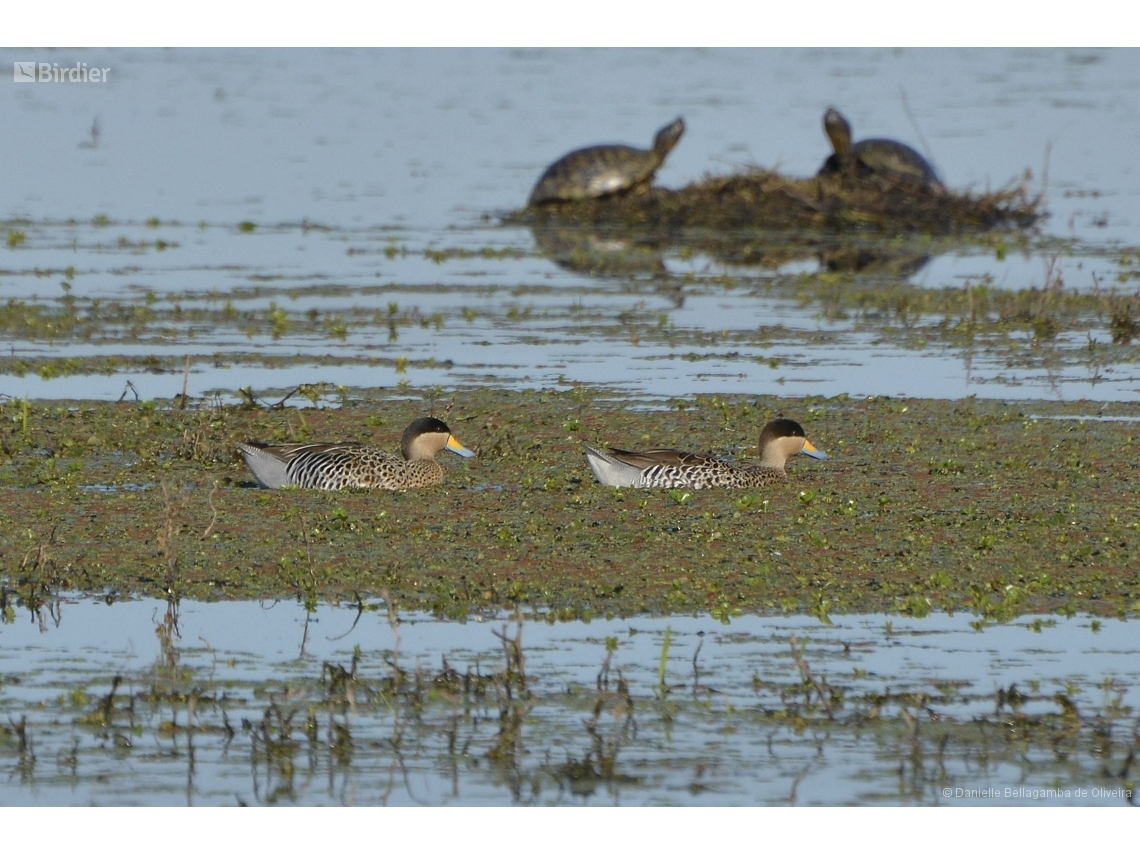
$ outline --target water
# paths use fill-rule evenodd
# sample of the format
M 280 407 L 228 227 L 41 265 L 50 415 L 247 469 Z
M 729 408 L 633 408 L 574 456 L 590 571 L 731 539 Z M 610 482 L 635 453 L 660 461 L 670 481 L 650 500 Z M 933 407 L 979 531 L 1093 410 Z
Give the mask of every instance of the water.
M 1112 774 L 1126 767 L 1140 690 L 1137 637 L 1127 622 L 1029 618 L 979 631 L 968 614 L 911 619 L 873 615 L 840 617 L 829 627 L 807 617 L 742 617 L 726 625 L 705 617 L 636 618 L 564 624 L 503 618 L 451 623 L 411 614 L 393 628 L 385 612 L 322 605 L 310 613 L 291 602 L 184 603 L 175 611 L 160 601 L 105 602 L 86 600 L 54 601 L 0 626 L 0 714 L 0 802 L 7 804 L 623 804 L 1126 804 L 1128 797 Z M 397 666 L 404 682 L 398 691 L 390 681 Z
M 0 121 L 21 130 L 0 144 L 8 161 L 22 164 L 2 177 L 2 228 L 23 241 L 0 251 L 0 301 L 28 301 L 43 311 L 89 313 L 95 300 L 131 321 L 88 331 L 30 324 L 22 311 L 0 327 L 10 357 L 0 368 L 0 392 L 11 396 L 118 398 L 128 378 L 142 397 L 169 398 L 180 392 L 185 358 L 191 358 L 190 395 L 231 395 L 239 387 L 287 389 L 301 383 L 432 386 L 609 384 L 632 396 L 754 392 L 1135 400 L 1139 389 L 1131 346 L 1114 346 L 1106 312 L 1044 337 L 1017 330 L 966 348 L 925 324 L 892 315 L 832 317 L 818 301 L 801 299 L 794 275 L 820 269 L 812 256 L 775 270 L 733 266 L 702 255 L 618 253 L 625 270 L 601 276 L 552 263 L 528 229 L 499 227 L 498 216 L 522 204 L 544 166 L 573 147 L 608 140 L 647 146 L 656 128 L 681 113 L 689 129 L 657 176 L 668 187 L 755 164 L 809 176 L 828 153 L 819 118 L 829 103 L 846 111 L 858 136 L 890 135 L 926 150 L 951 187 L 981 190 L 1006 184 L 1030 168 L 1051 212 L 1038 237 L 1000 253 L 974 246 L 947 246 L 911 274 L 863 273 L 858 287 L 927 290 L 978 284 L 1011 292 L 1063 282 L 1070 291 L 1136 293 L 1140 180 L 1131 143 L 1140 132 L 1140 50 L 589 50 L 163 51 L 40 51 L 34 60 L 112 68 L 107 84 L 3 84 Z M 4 50 L 0 64 L 24 56 Z
M 890 135 L 916 142 L 916 124 L 939 171 L 953 187 L 1000 185 L 1029 169 L 1042 171 L 1048 153 L 1050 201 L 1056 232 L 1089 241 L 1134 243 L 1140 180 L 1131 143 L 1140 127 L 1140 50 L 489 50 L 180 50 L 41 50 L 38 60 L 112 67 L 107 85 L 4 85 L 4 116 L 28 135 L 5 143 L 7 155 L 19 147 L 26 168 L 6 175 L 6 216 L 88 219 L 102 213 L 114 219 L 296 222 L 305 219 L 344 226 L 403 224 L 436 230 L 479 223 L 483 213 L 518 207 L 545 166 L 574 146 L 613 140 L 648 146 L 655 129 L 680 113 L 687 119 L 687 133 L 658 175 L 669 187 L 754 162 L 799 175 L 812 174 L 828 153 L 820 122 L 825 107 L 834 103 L 852 118 L 856 137 Z M 96 117 L 100 128 L 98 148 L 82 149 Z M 3 63 L 20 58 L 6 49 Z M 1107 212 L 1104 227 L 1091 221 Z

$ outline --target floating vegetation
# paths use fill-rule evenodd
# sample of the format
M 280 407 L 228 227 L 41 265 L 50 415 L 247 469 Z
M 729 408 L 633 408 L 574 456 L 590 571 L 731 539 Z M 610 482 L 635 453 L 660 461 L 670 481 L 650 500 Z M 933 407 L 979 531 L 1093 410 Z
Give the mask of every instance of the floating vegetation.
M 612 287 L 580 285 L 561 293 L 546 287 L 485 286 L 476 296 L 469 287 L 348 287 L 340 285 L 244 284 L 225 293 L 187 292 L 159 295 L 148 289 L 121 299 L 83 296 L 73 284 L 75 270 L 46 270 L 44 276 L 69 276 L 50 299 L 10 299 L 0 304 L 0 337 L 14 345 L 0 354 L 0 374 L 38 374 L 44 379 L 89 374 L 183 371 L 186 355 L 195 369 L 245 365 L 374 365 L 408 367 L 448 367 L 452 362 L 431 354 L 438 333 L 484 336 L 490 328 L 536 346 L 584 336 L 593 341 L 664 345 L 673 350 L 729 345 L 742 349 L 687 355 L 682 351 L 668 358 L 769 360 L 766 350 L 784 341 L 797 347 L 814 337 L 836 344 L 841 337 L 875 335 L 878 342 L 916 351 L 937 344 L 969 348 L 977 358 L 1056 370 L 1135 361 L 1139 310 L 1136 295 L 1109 289 L 1079 290 L 1066 286 L 1059 273 L 1065 249 L 1055 250 L 1053 266 L 1038 286 L 1016 289 L 997 287 L 989 274 L 966 280 L 963 286 L 917 287 L 907 277 L 941 249 L 923 239 L 894 241 L 888 246 L 851 240 L 793 247 L 757 241 L 732 244 L 739 260 L 778 264 L 801 252 L 819 260 L 821 272 L 788 272 L 773 276 L 669 275 L 659 252 L 633 240 L 605 240 L 599 235 L 581 252 L 568 243 L 547 246 L 561 264 L 626 279 L 618 292 L 632 301 L 621 312 L 612 312 Z M 830 327 L 826 333 L 755 324 L 732 325 L 713 331 L 674 324 L 669 304 L 679 309 L 687 298 L 726 294 L 737 300 L 793 301 L 807 317 L 822 318 Z M 991 235 L 985 239 L 997 254 L 1028 250 L 1019 237 Z M 390 345 L 410 338 L 421 356 L 377 351 L 377 337 Z M 90 355 L 58 355 L 28 344 L 81 344 Z M 297 341 L 327 349 L 264 348 L 266 343 Z M 653 277 L 651 282 L 628 279 L 640 273 Z M 140 355 L 139 344 L 156 346 Z M 478 309 L 465 301 L 479 299 Z
M 957 236 L 858 232 L 674 229 L 662 234 L 534 223 L 537 247 L 558 265 L 596 278 L 552 276 L 546 264 L 535 264 L 528 238 L 515 232 L 480 230 L 419 244 L 385 229 L 323 231 L 308 224 L 259 225 L 252 235 L 240 235 L 232 224 L 209 226 L 205 244 L 194 225 L 117 222 L 102 242 L 87 222 L 9 222 L 35 245 L 32 257 L 20 248 L 9 259 L 52 257 L 54 262 L 19 270 L 0 270 L 0 374 L 49 381 L 86 375 L 188 374 L 188 387 L 201 391 L 246 385 L 232 375 L 250 366 L 277 369 L 328 367 L 328 381 L 366 383 L 356 366 L 379 367 L 375 382 L 517 383 L 597 376 L 589 366 L 599 351 L 616 356 L 614 377 L 641 379 L 652 392 L 672 389 L 671 368 L 678 367 L 689 389 L 712 377 L 718 386 L 824 381 L 833 392 L 851 386 L 874 347 L 925 353 L 926 359 L 967 361 L 972 382 L 1035 386 L 1046 397 L 1054 380 L 1095 395 L 1128 396 L 1129 363 L 1135 363 L 1134 248 L 1114 247 L 1108 258 L 1085 246 L 1017 231 L 978 232 L 964 257 Z M 287 233 L 323 250 L 331 267 L 300 275 L 292 267 L 215 263 L 220 252 L 246 253 L 249 241 L 277 241 Z M 317 271 L 334 268 L 357 242 L 378 254 L 342 279 Z M 9 386 L 8 393 L 74 394 L 75 381 Z M 947 251 L 951 278 L 913 274 Z M 1044 277 L 1034 271 L 1034 257 L 1056 264 Z M 160 242 L 178 255 L 167 263 L 156 259 Z M 568 346 L 584 355 L 559 371 Z M 100 397 L 119 394 L 100 382 Z M 149 395 L 165 381 L 150 378 Z
M 660 235 L 683 229 L 788 231 L 806 229 L 824 232 L 920 233 L 934 235 L 963 234 L 998 228 L 1021 229 L 1033 226 L 1044 214 L 1042 195 L 1032 195 L 1027 180 L 1005 189 L 978 194 L 929 187 L 915 182 L 879 175 L 856 180 L 842 175 L 798 179 L 784 176 L 772 170 L 756 170 L 722 177 L 710 177 L 677 190 L 656 187 L 643 192 L 529 208 L 509 216 L 506 222 L 519 224 L 542 223 L 596 227 L 613 226 Z
M 423 251 L 424 257 L 435 264 L 440 264 L 451 259 L 481 259 L 485 260 L 508 259 L 517 259 L 525 257 L 529 254 L 520 249 L 508 247 L 503 248 L 487 247 L 472 249 L 450 247 L 442 249 L 428 248 Z M 384 251 L 387 255 L 390 247 Z
M 839 614 L 874 611 L 911 615 L 964 610 L 988 622 L 1030 613 L 1132 615 L 1140 608 L 1140 584 L 1133 570 L 1140 547 L 1140 507 L 1129 450 L 1137 441 L 1137 405 L 853 398 L 698 397 L 653 405 L 587 388 L 532 392 L 396 388 L 358 391 L 311 386 L 285 397 L 247 390 L 243 404 L 177 400 L 61 403 L 9 400 L 0 409 L 0 581 L 18 593 L 46 589 L 136 592 L 164 596 L 172 587 L 183 597 L 348 597 L 387 590 L 396 607 L 458 618 L 522 606 L 556 621 L 608 614 L 708 612 L 726 618 L 749 613 Z M 271 491 L 257 490 L 237 451 L 237 443 L 253 437 L 277 444 L 327 437 L 393 446 L 407 422 L 427 411 L 446 419 L 480 457 L 461 467 L 445 460 L 445 486 L 407 493 Z M 595 485 L 580 450 L 632 437 L 647 445 L 680 446 L 732 459 L 752 458 L 758 425 L 779 414 L 799 419 L 832 460 L 807 467 L 791 464 L 788 481 L 758 491 L 636 491 L 636 495 Z

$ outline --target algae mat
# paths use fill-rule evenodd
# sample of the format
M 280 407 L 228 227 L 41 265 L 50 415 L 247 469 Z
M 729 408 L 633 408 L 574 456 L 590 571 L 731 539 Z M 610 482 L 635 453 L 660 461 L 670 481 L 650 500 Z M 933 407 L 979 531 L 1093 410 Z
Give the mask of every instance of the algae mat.
M 828 613 L 969 611 L 988 621 L 1051 611 L 1126 616 L 1140 608 L 1140 507 L 1133 464 L 1140 406 L 1125 404 L 831 398 L 707 397 L 673 401 L 621 400 L 598 388 L 579 387 L 561 391 L 344 390 L 341 406 L 302 409 L 226 406 L 181 410 L 160 402 L 5 402 L 0 431 L 0 576 L 5 617 L 60 590 L 199 598 L 295 597 L 309 604 L 383 595 L 401 610 L 425 610 L 450 617 L 519 608 L 554 618 L 705 612 L 724 618 L 743 613 Z M 444 454 L 445 485 L 407 493 L 271 491 L 256 488 L 234 447 L 237 441 L 367 440 L 395 449 L 404 426 L 433 411 L 480 457 L 469 464 Z M 778 414 L 798 419 L 830 461 L 792 460 L 789 481 L 756 491 L 617 491 L 593 484 L 580 445 L 673 446 L 739 457 L 753 455 L 760 425 Z

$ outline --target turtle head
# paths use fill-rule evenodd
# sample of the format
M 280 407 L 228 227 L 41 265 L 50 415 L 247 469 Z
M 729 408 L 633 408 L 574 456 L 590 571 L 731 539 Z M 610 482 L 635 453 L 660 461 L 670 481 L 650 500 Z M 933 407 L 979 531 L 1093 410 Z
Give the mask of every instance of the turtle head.
M 683 118 L 678 117 L 675 121 L 659 130 L 656 135 L 654 143 L 653 150 L 658 159 L 662 161 L 675 146 L 683 134 L 685 129 Z
M 829 139 L 837 156 L 841 159 L 848 153 L 851 147 L 851 127 L 847 120 L 834 107 L 829 107 L 825 113 L 823 121 L 825 132 Z

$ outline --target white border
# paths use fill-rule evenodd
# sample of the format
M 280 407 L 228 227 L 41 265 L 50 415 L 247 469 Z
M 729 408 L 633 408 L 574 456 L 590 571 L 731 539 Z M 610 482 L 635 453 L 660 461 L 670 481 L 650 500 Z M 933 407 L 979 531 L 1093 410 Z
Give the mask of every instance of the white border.
M 5 5 L 0 37 L 7 46 L 489 46 L 961 46 L 1126 46 L 1140 43 L 1140 4 L 1113 0 L 1013 2 L 1009 0 L 962 0 L 950 3 L 924 3 L 911 0 L 817 0 L 766 2 L 759 0 L 655 0 L 559 0 L 551 3 L 517 0 L 427 0 L 418 4 L 407 0 L 326 0 L 304 3 L 287 0 L 198 0 L 170 3 L 136 0 L 13 0 Z

